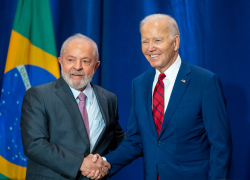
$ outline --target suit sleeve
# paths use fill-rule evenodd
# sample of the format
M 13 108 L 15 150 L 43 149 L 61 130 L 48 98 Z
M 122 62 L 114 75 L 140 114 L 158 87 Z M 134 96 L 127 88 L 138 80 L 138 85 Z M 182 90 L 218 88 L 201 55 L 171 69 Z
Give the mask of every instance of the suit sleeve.
M 111 151 L 115 150 L 121 143 L 126 137 L 126 133 L 124 132 L 123 131 L 118 121 L 119 119 L 118 110 L 118 106 L 117 97 L 114 95 L 112 98 L 112 103 L 113 107 L 112 112 L 114 112 L 115 121 L 114 130 L 114 134 L 110 148 Z
M 207 132 L 207 135 L 211 145 L 210 152 L 210 164 L 209 179 L 226 179 L 228 175 L 229 170 L 231 161 L 232 149 L 232 141 L 231 136 L 230 125 L 227 113 L 226 106 L 226 101 L 223 92 L 221 83 L 219 79 L 216 75 L 212 74 L 208 79 L 206 85 L 203 96 L 202 103 L 202 111 L 204 122 L 205 128 Z
M 43 97 L 39 90 L 35 87 L 31 87 L 25 94 L 22 106 L 21 119 L 21 132 L 23 145 L 25 156 L 37 163 L 47 167 L 56 172 L 64 174 L 70 177 L 75 178 L 78 172 L 84 157 L 84 156 L 73 151 L 63 147 L 55 143 L 52 143 L 49 141 L 50 137 L 49 131 L 50 131 L 49 125 L 48 114 L 46 114 L 46 109 Z
M 114 105 L 115 103 L 114 108 L 115 106 L 114 110 L 116 123 L 115 126 L 115 137 L 114 135 L 115 141 L 115 146 L 112 150 L 116 149 L 126 137 L 126 133 L 124 132 L 123 131 L 118 121 L 119 120 L 118 109 L 118 103 L 117 98 L 115 95 Z
M 134 160 L 143 155 L 142 143 L 139 128 L 137 122 L 137 120 L 134 109 L 134 105 L 135 101 L 133 84 L 132 82 L 131 96 L 130 115 L 127 127 L 127 136 L 126 138 L 116 150 L 106 155 L 105 156 L 107 160 L 111 165 L 111 168 L 109 173 L 111 177 L 124 167 L 129 164 Z

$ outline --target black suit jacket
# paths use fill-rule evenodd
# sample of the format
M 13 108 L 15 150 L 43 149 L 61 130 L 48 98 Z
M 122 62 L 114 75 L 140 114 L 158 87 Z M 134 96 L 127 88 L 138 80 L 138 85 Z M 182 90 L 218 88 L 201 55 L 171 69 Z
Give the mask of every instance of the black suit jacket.
M 84 157 L 89 155 L 90 151 L 90 144 L 82 117 L 75 99 L 72 92 L 67 84 L 62 77 L 57 80 L 45 84 L 30 88 L 25 94 L 22 106 L 21 121 L 21 132 L 24 151 L 25 155 L 29 158 L 27 168 L 26 179 L 46 179 L 50 178 L 55 179 L 88 179 L 80 174 L 79 169 Z M 125 135 L 118 122 L 118 114 L 117 99 L 115 95 L 96 85 L 91 84 L 96 95 L 101 112 L 106 125 L 99 137 L 93 149 L 92 153 L 97 153 L 102 156 L 115 149 L 123 139 Z

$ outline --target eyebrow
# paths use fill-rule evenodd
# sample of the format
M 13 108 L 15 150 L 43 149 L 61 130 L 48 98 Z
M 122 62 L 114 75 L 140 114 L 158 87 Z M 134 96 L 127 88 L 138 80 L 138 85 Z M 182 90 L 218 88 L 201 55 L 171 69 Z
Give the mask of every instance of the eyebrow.
M 156 39 L 165 39 L 162 37 L 156 37 L 158 38 L 153 38 Z
M 82 57 L 84 58 L 80 58 L 83 59 L 92 59 L 88 57 Z
M 67 58 L 77 58 L 71 55 L 68 55 Z M 88 57 L 84 57 L 80 59 L 87 59 L 91 60 L 92 59 Z
M 161 40 L 165 38 L 163 37 L 154 37 L 156 38 L 151 38 L 155 40 L 156 39 L 161 39 Z M 145 41 L 149 39 L 141 39 L 141 41 Z
M 67 57 L 67 58 L 71 57 L 72 58 L 76 58 L 74 56 L 70 55 L 68 56 Z

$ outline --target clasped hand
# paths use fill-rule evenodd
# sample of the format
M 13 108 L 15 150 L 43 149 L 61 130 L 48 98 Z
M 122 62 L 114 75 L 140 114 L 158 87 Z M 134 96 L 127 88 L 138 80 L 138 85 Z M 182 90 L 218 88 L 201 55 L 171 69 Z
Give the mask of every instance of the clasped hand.
M 89 178 L 97 180 L 101 179 L 109 173 L 109 168 L 110 170 L 111 166 L 107 161 L 104 161 L 102 157 L 98 154 L 92 155 L 94 154 L 89 154 L 88 156 L 84 158 L 82 164 L 80 168 L 81 174 Z

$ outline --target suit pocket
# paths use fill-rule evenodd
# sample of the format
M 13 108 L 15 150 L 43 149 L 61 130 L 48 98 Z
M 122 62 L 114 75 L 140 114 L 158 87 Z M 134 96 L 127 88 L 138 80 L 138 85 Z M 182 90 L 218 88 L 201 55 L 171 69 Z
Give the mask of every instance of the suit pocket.
M 184 171 L 190 171 L 202 169 L 209 168 L 209 159 L 205 159 L 203 160 L 188 162 L 180 164 L 181 170 Z
M 180 102 L 177 108 L 181 108 L 194 105 L 195 103 L 195 101 L 193 100 L 187 100 L 189 101 Z

